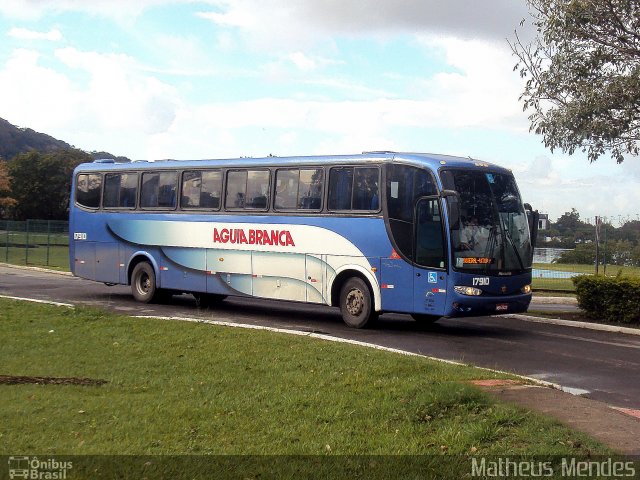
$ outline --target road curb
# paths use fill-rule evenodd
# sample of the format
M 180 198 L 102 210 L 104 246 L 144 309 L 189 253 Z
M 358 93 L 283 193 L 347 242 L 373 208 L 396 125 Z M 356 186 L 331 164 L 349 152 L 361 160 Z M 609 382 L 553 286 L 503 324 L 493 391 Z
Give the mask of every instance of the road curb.
M 534 294 L 532 298 L 532 303 L 535 303 L 543 305 L 550 304 L 576 305 L 577 307 L 578 302 L 576 297 L 566 297 L 538 296 Z
M 579 328 L 592 330 L 626 334 L 640 336 L 640 329 L 611 325 L 585 322 L 548 318 L 519 314 L 505 314 L 499 316 L 502 317 L 511 318 L 538 323 L 541 323 Z
M 42 267 L 31 266 L 19 265 L 4 263 L 0 262 L 0 266 L 3 267 L 13 268 L 21 270 L 27 270 L 48 273 L 63 275 L 68 276 L 73 276 L 72 272 L 65 271 L 55 270 Z

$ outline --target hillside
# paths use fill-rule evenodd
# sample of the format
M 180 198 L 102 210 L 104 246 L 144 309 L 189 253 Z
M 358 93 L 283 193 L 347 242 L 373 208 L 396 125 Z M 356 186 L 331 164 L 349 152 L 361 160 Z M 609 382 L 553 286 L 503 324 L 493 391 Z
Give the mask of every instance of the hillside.
M 46 134 L 37 132 L 29 128 L 20 128 L 13 125 L 6 120 L 0 118 L 0 160 L 10 160 L 18 154 L 31 151 L 46 152 L 75 148 L 63 141 Z M 112 158 L 118 161 L 127 161 L 127 157 L 118 157 L 112 154 L 105 152 L 88 152 L 95 158 Z

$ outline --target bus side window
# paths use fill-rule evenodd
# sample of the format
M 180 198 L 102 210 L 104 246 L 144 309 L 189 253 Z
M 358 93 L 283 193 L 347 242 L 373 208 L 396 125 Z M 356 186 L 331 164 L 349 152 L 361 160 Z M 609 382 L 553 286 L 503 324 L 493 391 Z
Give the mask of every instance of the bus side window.
M 379 168 L 356 168 L 355 172 L 354 191 L 354 195 L 352 208 L 355 210 L 379 210 Z
M 176 195 L 177 191 L 176 186 L 177 176 L 177 172 L 155 172 L 151 173 L 144 173 L 142 177 L 141 208 L 175 208 L 176 204 Z
M 270 172 L 265 170 L 253 171 L 247 171 L 247 185 L 246 189 L 247 193 L 247 200 L 244 208 L 265 209 L 268 207 L 269 199 L 269 188 Z
M 323 169 L 320 168 L 316 169 L 306 169 L 300 170 L 297 204 L 297 209 L 314 210 L 319 210 L 322 205 L 323 179 Z
M 109 173 L 105 175 L 105 182 L 103 198 L 103 208 L 135 208 L 137 192 L 138 178 L 138 173 Z
M 235 209 L 244 208 L 245 204 L 246 185 L 247 173 L 246 171 L 229 171 L 227 175 L 226 195 L 225 204 L 226 208 Z
M 77 176 L 76 185 L 76 202 L 80 205 L 89 208 L 99 208 L 100 203 L 102 180 L 102 175 L 98 174 L 81 174 Z
M 276 171 L 276 190 L 274 203 L 275 209 L 292 210 L 296 208 L 299 185 L 300 170 L 296 169 L 284 169 Z
M 351 208 L 353 184 L 353 167 L 338 167 L 330 169 L 329 180 L 329 191 L 328 208 L 331 210 L 350 210 Z

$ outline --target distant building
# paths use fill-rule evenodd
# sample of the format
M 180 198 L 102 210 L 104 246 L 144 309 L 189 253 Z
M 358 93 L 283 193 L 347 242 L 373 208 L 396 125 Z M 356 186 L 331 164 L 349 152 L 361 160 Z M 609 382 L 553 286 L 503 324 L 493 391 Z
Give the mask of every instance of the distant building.
M 540 213 L 539 216 L 538 225 L 538 229 L 541 230 L 546 230 L 548 229 L 550 224 L 549 220 L 549 216 L 548 214 Z

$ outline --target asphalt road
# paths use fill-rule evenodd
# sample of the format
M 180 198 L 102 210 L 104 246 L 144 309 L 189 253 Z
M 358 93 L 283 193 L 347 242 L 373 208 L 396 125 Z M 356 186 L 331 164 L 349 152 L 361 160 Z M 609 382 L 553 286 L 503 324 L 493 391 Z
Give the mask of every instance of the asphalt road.
M 106 307 L 128 314 L 170 316 L 187 316 L 316 332 L 400 349 L 421 354 L 515 373 L 548 381 L 573 389 L 587 397 L 606 402 L 614 406 L 640 409 L 640 336 L 613 333 L 531 322 L 503 317 L 480 317 L 465 319 L 442 319 L 435 325 L 419 325 L 406 315 L 386 314 L 371 329 L 353 330 L 344 325 L 337 310 L 327 307 L 252 299 L 228 299 L 213 310 L 200 310 L 192 297 L 187 295 L 175 296 L 170 303 L 151 305 L 139 304 L 132 299 L 129 288 L 122 286 L 109 287 L 99 283 L 56 274 L 0 266 L 0 294 Z

